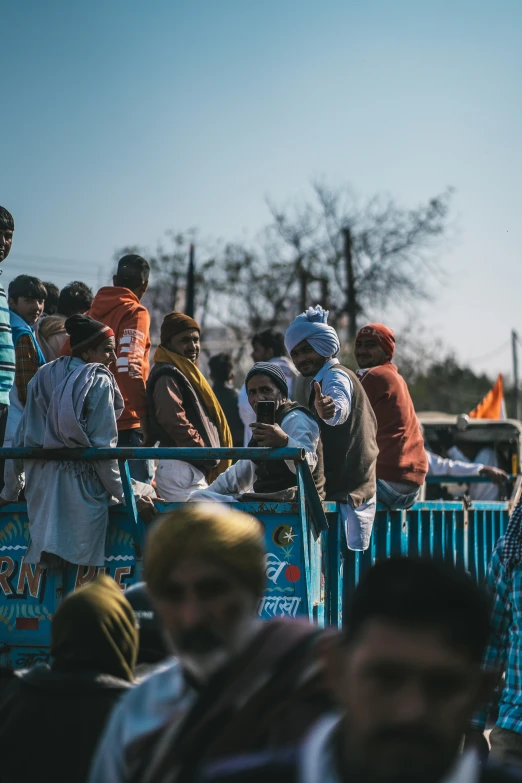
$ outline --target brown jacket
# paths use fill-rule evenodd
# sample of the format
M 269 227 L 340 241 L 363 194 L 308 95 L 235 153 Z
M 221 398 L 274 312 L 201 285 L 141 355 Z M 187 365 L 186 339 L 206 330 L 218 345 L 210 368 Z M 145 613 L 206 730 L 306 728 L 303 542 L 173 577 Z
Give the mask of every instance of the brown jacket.
M 244 653 L 215 675 L 202 689 L 198 699 L 180 726 L 177 722 L 162 729 L 128 751 L 127 766 L 129 783 L 192 783 L 200 767 L 209 761 L 245 753 L 268 750 L 285 746 L 301 740 L 317 719 L 333 708 L 317 659 L 316 645 L 324 633 L 307 622 L 280 618 L 263 622 L 259 631 Z
M 184 448 L 211 447 L 215 448 L 221 446 L 217 427 L 209 416 L 203 403 L 184 374 L 172 365 L 164 363 L 154 364 L 147 385 L 147 394 L 150 430 L 149 441 L 154 444 L 159 441 L 160 446 Z M 206 471 L 212 470 L 219 463 L 215 461 L 199 461 L 190 461 L 201 470 Z

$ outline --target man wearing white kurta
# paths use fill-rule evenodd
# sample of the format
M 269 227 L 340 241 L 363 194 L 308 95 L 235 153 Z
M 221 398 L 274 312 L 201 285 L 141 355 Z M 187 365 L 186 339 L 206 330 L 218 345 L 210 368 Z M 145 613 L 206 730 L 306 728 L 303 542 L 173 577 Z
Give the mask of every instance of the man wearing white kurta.
M 62 357 L 41 367 L 29 384 L 27 402 L 12 447 L 48 448 L 90 448 L 115 447 L 117 440 L 116 420 L 123 410 L 123 400 L 111 372 L 106 368 L 115 358 L 114 334 L 110 328 L 86 316 L 76 315 L 65 321 L 65 328 L 71 336 L 72 357 Z M 103 566 L 105 561 L 105 543 L 109 505 L 124 501 L 122 484 L 116 460 L 90 461 L 8 460 L 6 464 L 4 489 L 0 497 L 1 505 L 16 501 L 25 481 L 30 540 L 24 562 L 44 567 L 55 564 L 59 558 L 78 565 Z M 138 497 L 138 509 L 145 514 L 154 515 L 155 511 L 150 497 Z M 154 494 L 153 488 L 136 483 L 136 488 L 148 495 Z
M 314 477 L 318 491 L 322 494 L 323 485 L 322 476 L 322 459 L 318 465 L 319 428 L 310 413 L 296 403 L 287 402 L 288 388 L 285 376 L 281 369 L 272 363 L 259 362 L 247 374 L 245 384 L 250 405 L 254 412 L 258 401 L 271 400 L 275 402 L 276 413 L 274 425 L 255 423 L 251 424 L 252 439 L 248 445 L 257 446 L 299 448 L 305 450 L 307 462 Z M 292 461 L 280 462 L 253 462 L 249 460 L 240 460 L 217 478 L 206 490 L 196 492 L 191 495 L 190 500 L 200 500 L 205 499 L 232 502 L 236 501 L 241 494 L 254 490 L 255 494 L 273 494 L 296 490 L 295 465 Z
M 324 450 L 324 464 L 326 499 L 339 501 L 344 522 L 348 547 L 354 550 L 365 550 L 369 545 L 376 508 L 376 462 L 378 451 L 376 440 L 377 423 L 366 394 L 355 374 L 341 365 L 336 357 L 341 350 L 337 333 L 327 322 L 328 312 L 318 305 L 297 317 L 287 329 L 285 343 L 294 364 L 301 374 L 313 382 L 309 406 L 319 426 Z

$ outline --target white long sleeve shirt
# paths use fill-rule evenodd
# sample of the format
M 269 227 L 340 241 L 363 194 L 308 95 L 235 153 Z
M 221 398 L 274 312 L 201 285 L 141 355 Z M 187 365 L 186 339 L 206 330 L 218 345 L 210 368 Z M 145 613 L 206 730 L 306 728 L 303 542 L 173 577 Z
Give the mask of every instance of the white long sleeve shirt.
M 448 450 L 448 454 L 458 460 L 471 464 L 480 464 L 481 468 L 485 466 L 495 467 L 499 467 L 498 460 L 494 449 L 487 447 L 482 448 L 476 455 L 477 463 L 470 463 L 457 446 L 453 446 Z M 470 498 L 475 501 L 498 501 L 500 494 L 499 487 L 490 483 L 485 483 L 481 484 L 475 484 L 470 486 L 469 493 Z
M 339 359 L 333 358 L 326 362 L 316 375 L 313 380 L 322 383 L 322 395 L 331 397 L 335 405 L 335 412 L 332 418 L 324 421 L 330 426 L 335 426 L 344 424 L 347 420 L 351 412 L 352 407 L 353 387 L 351 379 L 341 370 L 337 370 L 336 366 L 340 364 Z
M 484 465 L 479 463 L 472 463 L 442 457 L 426 449 L 426 454 L 428 462 L 428 475 L 437 476 L 445 476 L 466 477 L 479 475 Z
M 280 427 L 288 437 L 287 448 L 305 448 L 307 462 L 312 472 L 315 468 L 317 463 L 317 449 L 319 441 L 319 427 L 313 419 L 302 411 L 296 410 L 286 415 Z M 211 492 L 221 495 L 238 495 L 251 490 L 256 478 L 255 470 L 256 466 L 251 460 L 240 460 L 229 468 L 214 481 L 204 493 Z M 295 463 L 291 461 L 286 461 L 288 468 L 295 474 Z M 195 499 L 193 494 L 190 499 Z M 199 497 L 201 493 L 196 493 Z
M 244 383 L 239 392 L 238 399 L 239 414 L 245 426 L 244 441 L 244 446 L 248 447 L 252 434 L 249 424 L 256 422 L 256 415 L 251 406 L 248 400 L 245 384 Z M 288 387 L 288 399 L 292 400 L 292 392 L 295 379 L 298 374 L 292 363 L 288 358 L 284 357 L 275 357 L 269 362 L 276 365 L 284 372 Z

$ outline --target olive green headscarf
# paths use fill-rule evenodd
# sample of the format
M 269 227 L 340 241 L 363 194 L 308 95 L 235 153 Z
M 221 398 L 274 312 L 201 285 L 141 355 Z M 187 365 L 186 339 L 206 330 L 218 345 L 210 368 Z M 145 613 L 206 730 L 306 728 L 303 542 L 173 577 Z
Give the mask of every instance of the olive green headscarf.
M 133 678 L 133 671 L 136 663 L 139 639 L 137 623 L 133 610 L 114 580 L 105 575 L 101 575 L 94 581 L 68 596 L 57 610 L 52 622 L 52 637 L 51 652 L 54 658 L 53 667 L 57 669 L 78 668 L 86 669 L 112 675 L 130 682 Z

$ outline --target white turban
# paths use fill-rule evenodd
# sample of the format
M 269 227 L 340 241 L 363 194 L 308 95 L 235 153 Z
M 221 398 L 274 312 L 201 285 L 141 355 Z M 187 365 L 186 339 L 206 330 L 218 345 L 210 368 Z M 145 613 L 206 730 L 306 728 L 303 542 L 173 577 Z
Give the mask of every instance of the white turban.
M 306 340 L 317 353 L 327 358 L 338 355 L 340 348 L 340 343 L 337 333 L 333 327 L 329 326 L 327 322 L 329 311 L 325 310 L 318 304 L 315 308 L 309 307 L 307 311 L 298 316 L 290 325 L 285 336 L 285 345 L 289 353 L 301 342 Z

